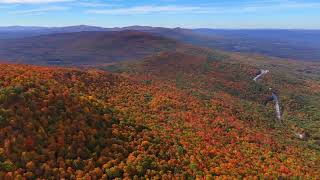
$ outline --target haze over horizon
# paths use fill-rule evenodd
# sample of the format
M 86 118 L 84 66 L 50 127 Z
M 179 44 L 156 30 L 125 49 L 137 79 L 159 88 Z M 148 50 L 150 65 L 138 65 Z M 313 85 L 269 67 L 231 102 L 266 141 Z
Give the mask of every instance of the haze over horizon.
M 226 1 L 222 2 L 218 1 L 200 0 L 196 2 L 189 0 L 168 0 L 134 1 L 112 0 L 108 1 L 96 0 L 91 1 L 85 0 L 0 0 L 0 26 L 42 26 L 53 27 L 70 26 L 82 24 L 104 27 L 121 27 L 137 25 L 162 27 L 205 28 L 232 29 L 320 29 L 320 23 L 316 17 L 320 17 L 320 2 L 315 0 L 266 0 L 262 1 L 252 0 Z
M 320 27 L 318 28 L 313 29 L 309 28 L 270 28 L 265 27 L 259 28 L 248 28 L 242 27 L 244 28 L 238 27 L 240 28 L 233 27 L 235 28 L 211 27 L 189 27 L 175 26 L 169 27 L 171 26 L 148 26 L 144 25 L 136 24 L 125 26 L 109 26 L 111 27 L 105 26 L 94 25 L 80 24 L 73 24 L 61 26 L 48 26 L 26 25 L 22 25 L 16 24 L 18 25 L 6 25 L 0 26 L 0 28 L 20 27 L 23 28 L 62 28 L 73 27 L 77 28 L 78 27 L 80 28 L 81 26 L 86 27 L 107 28 L 105 29 L 111 28 L 109 29 L 116 28 L 127 28 L 134 27 L 159 28 L 178 29 L 178 28 L 185 29 L 203 29 L 222 30 L 229 30 L 233 31 L 242 30 L 258 30 L 256 31 L 263 30 L 299 30 L 304 31 L 302 30 L 311 31 L 316 31 L 320 30 Z

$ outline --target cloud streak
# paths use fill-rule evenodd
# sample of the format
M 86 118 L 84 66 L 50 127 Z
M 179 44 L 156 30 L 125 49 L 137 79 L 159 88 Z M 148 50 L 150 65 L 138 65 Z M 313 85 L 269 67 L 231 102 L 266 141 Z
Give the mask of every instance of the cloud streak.
M 147 6 L 140 6 L 124 8 L 108 9 L 103 9 L 89 10 L 86 12 L 97 14 L 112 14 L 116 15 L 127 14 L 144 14 L 163 13 L 175 13 L 188 12 L 202 9 L 200 7 L 188 6 L 149 6 L 145 5 Z
M 7 4 L 38 4 L 53 3 L 68 2 L 75 1 L 73 0 L 0 0 L 0 3 Z
M 107 7 L 116 6 L 112 4 L 103 3 L 95 2 L 80 2 L 76 4 L 81 6 L 88 7 L 92 7 L 96 8 L 97 7 Z
M 269 0 L 271 1 L 263 1 L 259 3 L 254 3 L 226 8 L 226 7 L 219 5 L 195 6 L 172 5 L 164 6 L 155 6 L 149 5 L 129 7 L 119 8 L 97 9 L 93 9 L 87 10 L 87 13 L 97 14 L 116 15 L 126 15 L 149 14 L 158 14 L 179 13 L 202 14 L 214 14 L 237 13 L 251 13 L 267 11 L 274 11 L 290 9 L 299 9 L 303 8 L 305 9 L 316 8 L 320 8 L 320 3 L 302 2 L 275 1 Z
M 40 14 L 48 12 L 57 11 L 63 11 L 68 9 L 67 7 L 53 6 L 51 7 L 40 8 L 34 9 L 23 10 L 15 11 L 11 11 L 10 14 Z

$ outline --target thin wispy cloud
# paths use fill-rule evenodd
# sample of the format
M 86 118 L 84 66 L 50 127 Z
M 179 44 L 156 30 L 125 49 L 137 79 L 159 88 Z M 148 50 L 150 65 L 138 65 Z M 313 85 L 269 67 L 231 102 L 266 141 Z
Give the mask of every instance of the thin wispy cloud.
M 269 1 L 265 1 L 248 4 L 247 5 L 240 8 L 240 10 L 247 11 L 254 11 L 269 10 L 294 9 L 299 9 L 304 8 L 302 9 L 313 8 L 318 8 L 320 7 L 320 3 L 316 2 L 302 2 L 294 1 L 296 2 L 291 1 L 277 0 L 271 0 Z
M 104 3 L 96 2 L 80 2 L 75 5 L 78 5 L 86 7 L 96 7 L 94 8 L 99 7 L 107 7 L 116 6 L 113 4 Z
M 9 4 L 38 4 L 53 3 L 66 2 L 70 2 L 75 0 L 0 0 L 0 3 Z
M 235 13 L 248 13 L 268 11 L 277 10 L 296 9 L 303 8 L 305 9 L 310 8 L 320 8 L 320 3 L 310 2 L 294 2 L 274 0 L 266 0 L 266 1 L 246 3 L 236 6 L 226 8 L 225 5 L 220 5 L 216 4 L 197 6 L 183 6 L 173 5 L 161 6 L 147 5 L 130 7 L 118 8 L 91 9 L 86 12 L 96 14 L 119 15 L 149 14 L 162 13 L 180 13 L 203 14 L 212 14 Z
M 9 12 L 12 14 L 37 14 L 55 11 L 63 11 L 68 9 L 67 7 L 57 6 L 54 6 L 50 7 L 41 8 L 33 9 L 29 9 L 25 10 L 13 11 Z
M 87 11 L 90 13 L 101 14 L 116 14 L 114 15 L 120 14 L 118 15 L 125 14 L 143 14 L 162 13 L 175 13 L 188 12 L 198 10 L 200 10 L 200 7 L 188 6 L 149 6 L 145 5 L 147 6 L 140 6 L 124 8 L 108 9 L 101 9 L 91 10 Z

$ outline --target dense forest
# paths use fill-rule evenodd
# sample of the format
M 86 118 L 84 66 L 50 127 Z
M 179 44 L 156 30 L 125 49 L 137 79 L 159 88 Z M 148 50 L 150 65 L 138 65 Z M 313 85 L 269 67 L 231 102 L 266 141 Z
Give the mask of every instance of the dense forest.
M 146 179 L 150 178 L 159 179 L 212 179 L 216 177 L 225 178 L 275 178 L 280 177 L 315 178 L 320 176 L 319 125 L 318 99 L 320 91 L 318 64 L 308 64 L 308 69 L 297 62 L 287 63 L 272 59 L 266 63 L 265 58 L 223 53 L 205 49 L 190 48 L 169 52 L 163 52 L 145 58 L 141 60 L 102 66 L 74 68 L 45 67 L 21 65 L 0 65 L 0 138 L 4 140 L 0 142 L 0 179 L 34 179 L 38 178 L 51 179 L 63 178 L 68 179 Z M 273 103 L 264 104 L 264 100 L 270 98 L 269 87 L 275 88 L 280 97 L 284 123 L 279 125 L 275 120 Z M 252 80 L 260 68 L 270 69 L 269 73 L 256 82 Z M 309 134 L 303 139 L 296 138 L 293 134 L 303 132 Z

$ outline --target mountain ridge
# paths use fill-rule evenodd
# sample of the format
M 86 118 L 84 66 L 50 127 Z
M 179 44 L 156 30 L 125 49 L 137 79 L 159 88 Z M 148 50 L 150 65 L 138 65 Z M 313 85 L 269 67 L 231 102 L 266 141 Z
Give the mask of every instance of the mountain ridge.
M 275 29 L 244 29 L 240 30 L 224 29 L 199 29 L 175 28 L 154 27 L 148 26 L 136 26 L 109 28 L 104 28 L 92 26 L 82 25 L 78 26 L 47 28 L 36 30 L 23 30 L 15 32 L 11 31 L 0 31 L 0 41 L 7 41 L 4 39 L 17 39 L 27 37 L 32 37 L 40 35 L 47 35 L 59 33 L 75 32 L 104 31 L 102 32 L 112 31 L 137 30 L 139 31 L 156 34 L 179 41 L 199 46 L 233 52 L 254 53 L 283 58 L 305 61 L 320 61 L 320 39 L 316 37 L 320 35 L 320 30 L 305 30 Z
M 17 61 L 23 63 L 41 64 L 44 65 L 49 63 L 45 61 L 57 60 L 62 62 L 61 65 L 68 65 L 72 64 L 76 65 L 83 64 L 91 64 L 112 62 L 120 60 L 127 60 L 137 58 L 141 58 L 146 55 L 164 50 L 174 49 L 179 46 L 183 46 L 183 44 L 174 40 L 148 33 L 137 31 L 128 30 L 124 31 L 99 31 L 89 32 L 63 33 L 48 35 L 43 35 L 18 39 L 14 39 L 2 42 L 0 40 L 0 57 L 4 59 L 9 59 L 13 62 Z

